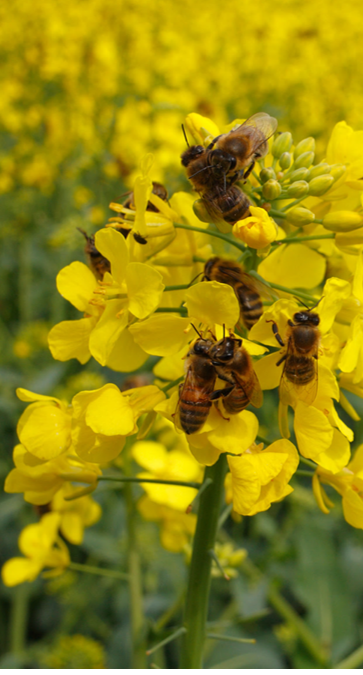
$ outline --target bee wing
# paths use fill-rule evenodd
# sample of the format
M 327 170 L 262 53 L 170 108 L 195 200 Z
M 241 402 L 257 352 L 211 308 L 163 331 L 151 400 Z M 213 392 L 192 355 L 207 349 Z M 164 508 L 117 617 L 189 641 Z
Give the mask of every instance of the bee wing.
M 304 402 L 308 405 L 311 405 L 314 401 L 316 397 L 318 388 L 318 373 L 317 360 L 313 358 L 314 364 L 314 378 L 309 383 L 302 385 L 295 384 L 287 379 L 285 369 L 286 371 L 286 365 L 284 368 L 281 379 L 279 389 L 279 396 L 282 403 L 293 406 L 300 400 Z M 296 375 L 298 376 L 298 371 L 296 371 Z
M 268 114 L 263 112 L 260 112 L 253 115 L 249 118 L 241 125 L 232 131 L 240 130 L 244 127 L 251 127 L 256 128 L 263 133 L 266 141 L 274 134 L 276 130 L 279 122 Z
M 243 379 L 239 377 L 238 373 L 234 372 L 234 377 L 237 383 L 243 390 L 250 403 L 257 408 L 261 407 L 263 402 L 263 393 L 259 381 L 255 372 L 253 371 L 251 378 L 253 381 L 253 386 L 252 393 L 249 387 L 247 389 L 246 383 Z

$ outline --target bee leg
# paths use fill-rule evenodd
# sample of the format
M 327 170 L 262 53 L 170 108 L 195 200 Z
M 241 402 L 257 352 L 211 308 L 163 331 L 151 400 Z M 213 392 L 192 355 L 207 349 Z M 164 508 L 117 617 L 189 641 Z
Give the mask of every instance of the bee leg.
M 287 357 L 287 354 L 284 354 L 279 360 L 276 364 L 276 366 L 282 365 L 280 364 L 283 363 L 284 359 L 285 361 Z
M 218 365 L 217 364 L 212 362 L 214 366 L 218 376 L 220 379 L 233 385 L 234 387 L 235 385 L 235 379 L 234 379 L 232 374 L 228 376 L 222 373 L 220 373 Z
M 234 384 L 233 386 L 218 390 L 214 391 L 210 397 L 211 398 L 209 399 L 214 401 L 222 397 L 226 396 L 231 393 L 232 389 L 233 390 L 235 386 Z
M 253 160 L 251 164 L 246 171 L 243 176 L 243 180 L 246 181 L 249 176 L 253 170 L 253 169 L 255 165 L 255 161 Z
M 267 320 L 266 322 L 270 322 L 273 324 L 272 328 L 274 335 L 280 346 L 284 347 L 285 345 L 279 333 L 279 330 L 277 325 L 275 321 L 271 320 Z

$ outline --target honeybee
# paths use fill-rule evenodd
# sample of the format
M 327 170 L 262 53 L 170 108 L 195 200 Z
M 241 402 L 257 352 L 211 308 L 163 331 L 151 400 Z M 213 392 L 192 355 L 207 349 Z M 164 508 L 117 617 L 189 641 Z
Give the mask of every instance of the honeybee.
M 202 222 L 217 222 L 224 221 L 231 225 L 248 216 L 250 212 L 249 211 L 250 202 L 247 196 L 236 186 L 232 185 L 224 191 L 219 190 L 215 188 L 214 191 L 206 192 L 201 199 L 196 202 L 194 206 L 195 211 Z
M 275 321 L 272 321 L 272 329 L 277 341 L 281 347 L 286 347 L 286 350 L 276 365 L 278 366 L 285 361 L 279 389 L 280 401 L 288 406 L 294 399 L 293 393 L 308 405 L 312 404 L 317 395 L 318 379 L 317 363 L 320 340 L 320 332 L 318 328 L 320 321 L 319 315 L 308 309 L 294 313 L 294 322 L 288 319 L 287 346 L 282 339 Z
M 251 357 L 242 345 L 242 340 L 231 336 L 222 338 L 211 347 L 209 352 L 212 363 L 216 370 L 219 378 L 226 382 L 224 390 L 217 390 L 211 398 L 213 400 L 220 397 L 221 391 L 223 395 L 223 405 L 227 413 L 234 414 L 238 413 L 245 409 L 250 403 L 255 407 L 261 407 L 263 400 L 263 394 L 257 377 L 253 368 Z
M 217 374 L 209 356 L 209 352 L 214 343 L 211 339 L 197 338 L 190 346 L 185 363 L 185 371 L 186 375 L 184 383 L 181 384 L 179 390 L 179 401 L 178 405 L 179 411 L 180 424 L 184 432 L 188 435 L 197 432 L 203 425 L 207 418 L 212 405 L 211 396 L 214 390 Z
M 250 330 L 263 314 L 263 307 L 260 294 L 257 288 L 258 282 L 252 279 L 252 277 L 244 271 L 238 262 L 217 257 L 213 257 L 206 262 L 204 269 L 204 274 L 203 279 L 208 281 L 213 280 L 232 286 L 237 297 L 240 307 L 240 320 L 247 330 Z
M 237 179 L 241 177 L 246 179 L 251 172 L 256 160 L 265 156 L 268 151 L 268 140 L 275 132 L 278 124 L 277 120 L 266 113 L 262 112 L 253 115 L 242 124 L 231 131 L 216 137 L 207 148 L 208 163 L 227 176 L 237 176 Z
M 106 272 L 110 272 L 111 267 L 109 261 L 99 252 L 95 246 L 95 239 L 93 235 L 89 236 L 83 229 L 77 228 L 83 235 L 86 240 L 85 251 L 89 264 L 97 279 L 101 280 Z

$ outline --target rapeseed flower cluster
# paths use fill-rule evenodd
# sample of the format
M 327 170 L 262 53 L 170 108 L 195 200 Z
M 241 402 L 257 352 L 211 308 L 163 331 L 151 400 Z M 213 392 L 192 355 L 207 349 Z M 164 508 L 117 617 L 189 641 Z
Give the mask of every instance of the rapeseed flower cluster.
M 257 162 L 246 183 L 239 183 L 250 204 L 248 216 L 223 228 L 200 221 L 192 208 L 198 195 L 177 191 L 166 202 L 153 192 L 153 159 L 147 155 L 135 180 L 133 202 L 110 205 L 116 214 L 95 234 L 89 266 L 77 261 L 58 272 L 57 290 L 83 314 L 80 319 L 59 323 L 49 332 L 49 345 L 54 358 L 62 361 L 74 358 L 83 364 L 92 357 L 102 365 L 128 374 L 143 365 L 149 356 L 158 357 L 154 369 L 155 383 L 122 391 L 114 384 L 76 393 L 70 402 L 20 389 L 17 396 L 29 404 L 18 422 L 19 445 L 14 450 L 14 466 L 4 486 L 8 492 L 22 492 L 26 501 L 50 509 L 39 523 L 24 529 L 18 545 L 26 557 L 7 562 L 2 578 L 9 585 L 32 579 L 46 566 L 58 573 L 69 564 L 69 556 L 58 532 L 73 543 L 81 543 L 84 529 L 100 518 L 100 509 L 88 493 L 95 489 L 106 465 L 122 463 L 122 448 L 142 469 L 137 475 L 146 492 L 137 505 L 145 519 L 160 523 L 162 544 L 171 551 L 187 551 L 195 526 L 195 515 L 190 512 L 203 477 L 203 467 L 215 464 L 222 453 L 227 454 L 226 500 L 238 515 L 249 516 L 266 510 L 292 492 L 291 482 L 302 460 L 314 468 L 313 488 L 319 505 L 325 513 L 332 504 L 322 485 L 329 485 L 342 495 L 344 517 L 353 527 L 363 528 L 362 471 L 362 446 L 351 460 L 352 431 L 339 416 L 338 403 L 355 421 L 358 417 L 349 395 L 363 396 L 362 334 L 363 330 L 363 167 L 360 149 L 362 134 L 342 122 L 334 127 L 323 162 L 315 163 L 315 142 L 312 136 L 295 144 L 288 131 L 270 139 L 267 155 Z M 263 406 L 261 392 L 279 388 L 280 438 L 271 443 L 260 438 L 258 416 L 247 405 Z M 190 114 L 185 128 L 203 153 L 215 136 L 235 128 L 236 122 L 222 129 L 201 114 Z M 242 264 L 238 283 L 206 275 L 206 262 L 219 259 Z M 246 329 L 244 287 L 265 298 L 250 330 Z M 217 347 L 222 347 L 231 343 L 243 365 L 228 366 L 229 356 L 219 357 Z M 202 420 L 192 429 L 186 426 L 182 414 L 195 418 L 198 409 Z M 35 550 L 28 542 L 32 536 L 43 543 Z

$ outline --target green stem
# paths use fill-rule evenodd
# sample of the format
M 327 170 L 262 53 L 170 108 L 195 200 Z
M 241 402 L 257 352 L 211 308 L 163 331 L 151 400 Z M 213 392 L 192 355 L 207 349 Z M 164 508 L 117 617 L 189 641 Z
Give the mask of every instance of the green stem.
M 129 575 L 125 573 L 121 572 L 117 570 L 113 570 L 91 566 L 90 565 L 71 562 L 68 566 L 68 569 L 75 571 L 97 575 L 126 581 L 129 581 Z
M 29 598 L 29 589 L 26 584 L 22 584 L 18 588 L 14 589 L 10 617 L 10 651 L 15 654 L 20 655 L 24 653 L 26 644 L 26 637 L 28 620 Z
M 206 468 L 205 479 L 211 478 L 213 482 L 201 496 L 200 500 L 197 525 L 194 538 L 192 558 L 191 560 L 184 618 L 184 625 L 187 631 L 183 639 L 180 668 L 190 669 L 195 668 L 202 669 L 203 650 L 205 638 L 210 586 L 210 579 L 212 559 L 209 552 L 214 547 L 223 492 L 224 480 L 227 466 L 225 454 L 221 454 L 219 460 L 212 466 Z
M 305 476 L 313 478 L 312 477 L 314 476 L 314 472 L 305 470 L 298 470 L 300 469 L 296 470 L 295 475 Z
M 182 316 L 187 316 L 187 309 L 183 307 L 160 307 L 155 310 L 155 313 L 176 313 L 184 315 Z
M 119 482 L 127 484 L 132 483 L 152 483 L 159 484 L 174 485 L 194 488 L 198 490 L 201 486 L 201 484 L 197 482 L 187 482 L 174 480 L 152 479 L 137 477 L 122 476 L 118 477 L 110 476 L 100 476 L 97 481 L 108 481 Z
M 314 462 L 299 455 L 299 458 L 300 462 L 316 470 L 317 466 Z
M 164 292 L 181 290 L 188 289 L 192 286 L 191 285 L 189 282 L 189 284 L 185 284 L 177 285 L 167 286 L 164 288 Z
M 335 669 L 355 669 L 363 663 L 363 646 L 361 646 L 347 657 L 341 661 L 336 665 L 332 667 Z
M 161 387 L 161 391 L 162 391 L 165 393 L 184 380 L 184 375 L 181 376 L 175 380 L 174 380 L 163 387 Z
M 289 244 L 298 243 L 306 241 L 322 240 L 329 239 L 334 239 L 336 235 L 332 234 L 327 234 L 325 235 L 313 235 L 298 237 L 294 237 L 289 238 L 289 237 L 282 239 L 276 240 L 270 245 L 273 246 L 283 244 Z
M 246 247 L 242 244 L 232 239 L 228 236 L 219 232 L 216 232 L 212 230 L 200 228 L 192 226 L 181 224 L 174 224 L 175 228 L 177 228 L 189 230 L 199 232 L 203 234 L 215 237 L 220 239 L 237 248 L 241 251 L 245 251 Z
M 143 603 L 140 559 L 136 536 L 137 536 L 136 521 L 136 513 L 131 482 L 126 482 L 124 490 L 126 502 L 126 516 L 128 540 L 128 560 L 130 603 L 131 625 L 132 657 L 132 669 L 146 669 L 146 654 L 145 625 L 143 611 Z M 131 474 L 131 461 L 130 452 L 124 453 L 124 469 L 127 474 Z
M 309 294 L 303 292 L 296 289 L 290 289 L 284 286 L 270 282 L 269 281 L 269 285 L 273 288 L 283 291 L 297 297 L 299 297 L 303 299 L 311 302 L 316 301 L 316 298 L 312 296 Z
M 287 205 L 281 208 L 281 211 L 284 212 L 295 206 L 305 199 L 306 199 L 306 195 L 303 196 L 303 197 L 295 199 L 295 200 L 291 202 Z M 280 196 L 280 200 L 284 198 Z M 289 198 L 288 196 L 287 198 Z

